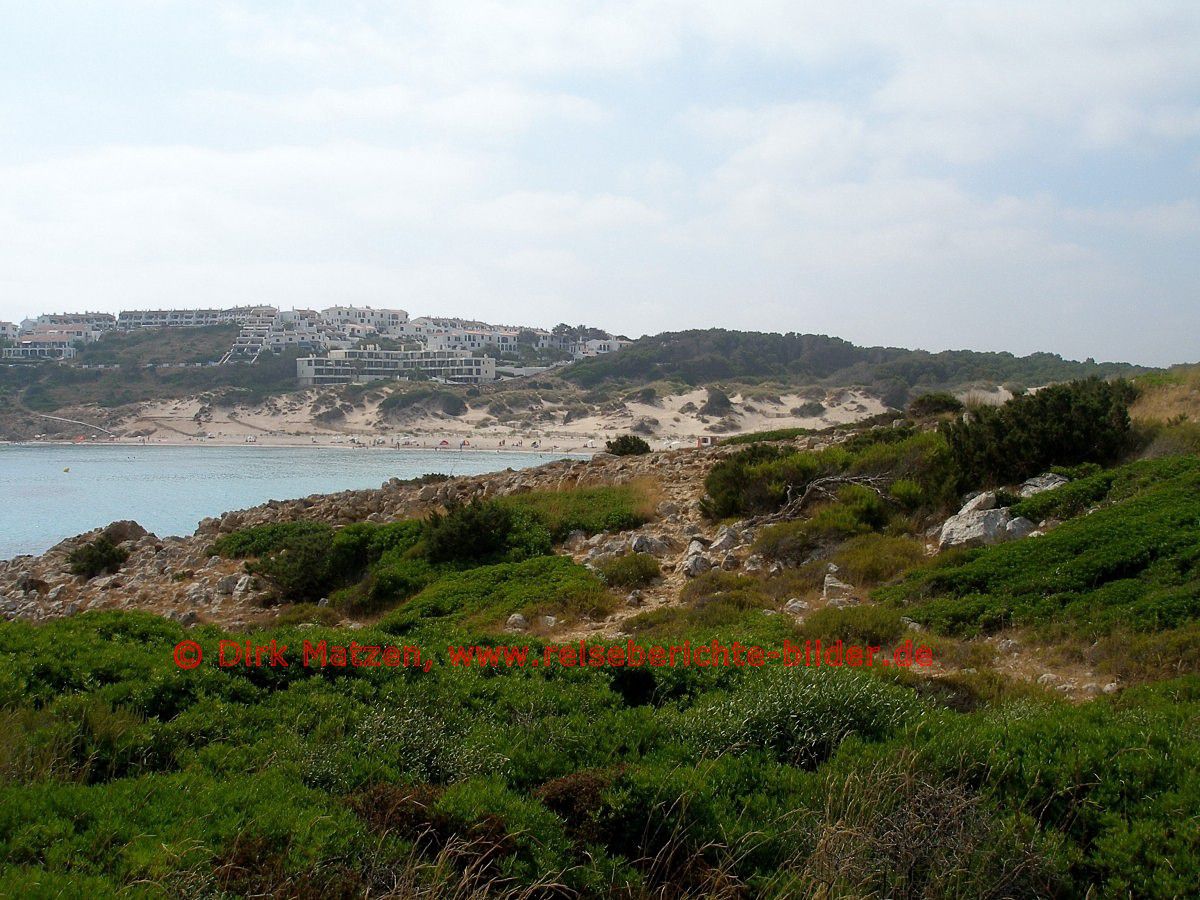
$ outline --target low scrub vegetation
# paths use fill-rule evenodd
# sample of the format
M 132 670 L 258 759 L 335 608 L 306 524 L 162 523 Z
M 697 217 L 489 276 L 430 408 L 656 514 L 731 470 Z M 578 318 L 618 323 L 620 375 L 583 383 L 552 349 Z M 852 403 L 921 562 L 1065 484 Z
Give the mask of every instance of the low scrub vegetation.
M 606 451 L 617 456 L 639 455 L 648 454 L 651 450 L 650 445 L 642 438 L 632 434 L 627 434 L 606 442 Z
M 129 554 L 106 538 L 102 536 L 84 544 L 72 551 L 69 557 L 69 564 L 72 574 L 88 579 L 103 574 L 111 574 L 117 571 L 126 560 Z
M 725 445 L 733 445 L 750 444 L 766 442 L 792 440 L 796 438 L 816 433 L 811 429 L 796 427 L 752 432 L 721 439 L 721 443 Z
M 1010 625 L 1069 622 L 1086 635 L 1102 635 L 1119 624 L 1144 633 L 1171 628 L 1200 617 L 1200 464 L 1193 458 L 1173 458 L 1138 464 L 1083 480 L 1081 488 L 1069 485 L 1038 500 L 1043 510 L 1072 512 L 1084 504 L 1106 499 L 1106 504 L 1091 514 L 1070 519 L 1043 536 L 955 556 L 944 555 L 911 573 L 903 582 L 877 591 L 880 598 L 905 607 L 909 616 L 948 634 L 970 634 L 996 630 Z
M 618 587 L 636 588 L 649 584 L 661 576 L 661 566 L 654 556 L 644 553 L 633 553 L 618 556 L 600 563 L 596 568 L 606 584 Z
M 668 669 L 458 668 L 222 668 L 212 665 L 221 631 L 192 630 L 144 614 L 87 613 L 47 624 L 0 623 L 0 893 L 7 895 L 186 896 L 370 896 L 383 883 L 407 896 L 579 896 L 863 896 L 1186 896 L 1200 877 L 1200 834 L 1187 826 L 1200 800 L 1200 678 L 1183 678 L 1076 707 L 1050 698 L 988 703 L 966 713 L 899 678 L 852 671 L 677 667 Z M 319 639 L 435 646 L 459 633 L 434 608 L 444 601 L 492 619 L 525 603 L 510 587 L 544 579 L 548 598 L 574 583 L 566 560 L 541 558 L 463 571 L 428 598 L 419 617 L 352 632 L 279 628 L 268 635 L 290 645 Z M 886 641 L 897 634 L 895 616 L 885 611 L 814 614 L 810 633 Z M 201 642 L 207 663 L 184 672 L 171 663 L 171 647 L 186 635 Z M 722 574 L 706 585 L 730 599 L 743 585 Z M 745 622 L 774 618 L 747 607 Z
M 712 519 L 774 512 L 818 478 L 833 476 L 875 477 L 884 484 L 905 481 L 909 492 L 904 499 L 913 506 L 941 507 L 953 497 L 954 479 L 947 444 L 939 434 L 905 428 L 880 428 L 863 432 L 842 443 L 818 451 L 801 451 L 757 442 L 717 464 L 707 477 L 703 511 Z
M 311 602 L 328 597 L 337 610 L 350 615 L 372 615 L 427 594 L 443 579 L 455 579 L 465 570 L 550 558 L 555 543 L 578 531 L 588 534 L 636 527 L 651 518 L 654 496 L 648 485 L 632 484 L 521 494 L 494 500 L 455 505 L 422 519 L 380 525 L 364 522 L 337 529 L 323 523 L 295 522 L 256 526 L 221 536 L 212 544 L 212 553 L 245 560 L 247 571 L 261 576 L 274 586 L 283 602 Z M 565 602 L 562 612 L 577 616 L 605 604 Z M 616 579 L 642 578 L 639 559 Z M 531 587 L 531 596 L 544 599 Z

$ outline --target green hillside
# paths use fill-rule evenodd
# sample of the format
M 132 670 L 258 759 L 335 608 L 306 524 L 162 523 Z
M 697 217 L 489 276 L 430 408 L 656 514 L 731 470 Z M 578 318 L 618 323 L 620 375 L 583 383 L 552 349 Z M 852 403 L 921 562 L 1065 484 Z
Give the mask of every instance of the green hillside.
M 887 347 L 860 347 L 842 339 L 820 335 L 744 332 L 713 329 L 666 333 L 642 338 L 620 352 L 581 361 L 568 368 L 563 377 L 586 388 L 609 383 L 645 383 L 657 380 L 676 380 L 695 385 L 717 380 L 776 381 L 789 384 L 868 385 L 885 391 L 896 385 L 911 390 L 955 388 L 977 382 L 993 384 L 1016 383 L 1029 386 L 1092 376 L 1131 375 L 1144 369 L 1124 363 L 1075 362 L 1047 352 L 1021 357 L 1008 353 L 968 351 L 931 352 Z

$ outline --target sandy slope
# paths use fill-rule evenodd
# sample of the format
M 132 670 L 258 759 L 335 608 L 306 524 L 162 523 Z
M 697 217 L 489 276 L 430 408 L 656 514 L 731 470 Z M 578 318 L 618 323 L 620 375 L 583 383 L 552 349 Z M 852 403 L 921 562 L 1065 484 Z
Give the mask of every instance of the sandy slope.
M 457 447 L 464 439 L 472 447 L 531 449 L 536 441 L 542 449 L 579 450 L 602 448 L 605 440 L 635 429 L 655 447 L 694 446 L 700 437 L 792 427 L 818 428 L 857 420 L 884 411 L 879 400 L 851 390 L 834 391 L 823 399 L 827 409 L 821 416 L 798 416 L 790 412 L 808 399 L 792 393 L 759 401 L 733 395 L 733 412 L 723 420 L 698 413 L 707 396 L 702 389 L 646 403 L 628 402 L 604 411 L 593 408 L 589 414 L 576 418 L 564 404 L 544 403 L 506 415 L 503 422 L 488 413 L 485 402 L 458 417 L 416 408 L 392 419 L 380 413 L 378 400 L 363 400 L 335 422 L 322 422 L 315 419 L 314 402 L 321 392 L 308 391 L 277 398 L 255 407 L 214 408 L 196 399 L 150 403 L 123 423 L 124 440 L 144 440 L 150 443 L 255 443 L 267 445 L 345 444 L 351 440 L 435 446 L 444 440 Z

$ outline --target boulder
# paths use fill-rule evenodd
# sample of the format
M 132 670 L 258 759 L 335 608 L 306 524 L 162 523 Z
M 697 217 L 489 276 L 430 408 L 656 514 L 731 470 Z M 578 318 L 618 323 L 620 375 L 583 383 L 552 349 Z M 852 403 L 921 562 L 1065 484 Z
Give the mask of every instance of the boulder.
M 522 631 L 528 628 L 528 623 L 525 617 L 519 613 L 514 613 L 507 618 L 506 623 L 506 628 L 511 631 Z
M 670 550 L 670 545 L 662 538 L 654 535 L 638 533 L 630 541 L 630 549 L 635 553 L 644 553 L 659 557 L 666 555 Z
M 961 508 L 959 512 L 960 515 L 965 513 L 990 510 L 996 508 L 997 497 L 995 493 L 989 491 L 976 494 L 968 499 Z
M 962 512 L 946 520 L 940 532 L 939 543 L 940 548 L 955 547 L 991 546 L 1009 538 L 1006 528 L 1012 517 L 1008 509 L 988 509 Z
M 1059 487 L 1068 483 L 1068 478 L 1052 473 L 1045 473 L 1029 479 L 1022 483 L 1018 490 L 1019 497 L 1026 498 Z
M 131 520 L 121 520 L 110 524 L 103 529 L 99 535 L 114 544 L 119 544 L 129 541 L 137 541 L 150 533 L 136 522 Z
M 231 574 L 223 577 L 218 580 L 216 587 L 217 592 L 222 595 L 230 595 L 234 594 L 243 576 L 239 576 L 235 574 Z
M 856 589 L 851 585 L 838 579 L 834 574 L 828 573 L 825 577 L 823 585 L 822 597 L 830 606 L 841 606 L 857 602 Z
M 809 604 L 802 600 L 795 598 L 788 600 L 783 608 L 784 612 L 794 615 L 799 615 L 809 609 Z
M 1005 529 L 1008 539 L 1018 539 L 1026 537 L 1032 534 L 1036 529 L 1034 523 L 1023 517 L 1018 516 L 1012 519 L 1006 524 Z
M 731 550 L 740 543 L 740 535 L 735 529 L 729 526 L 720 526 L 714 539 L 709 546 L 709 550 L 717 552 Z
M 708 571 L 712 568 L 711 562 L 704 556 L 700 554 L 696 554 L 688 556 L 683 564 L 682 569 L 684 575 L 690 578 L 694 578 Z

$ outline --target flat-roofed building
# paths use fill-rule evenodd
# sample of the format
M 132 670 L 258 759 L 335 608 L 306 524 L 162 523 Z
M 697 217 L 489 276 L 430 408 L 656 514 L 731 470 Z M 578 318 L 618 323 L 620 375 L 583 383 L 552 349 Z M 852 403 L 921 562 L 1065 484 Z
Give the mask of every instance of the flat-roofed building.
M 65 335 L 40 334 L 36 335 L 21 336 L 16 347 L 7 347 L 0 351 L 2 358 L 16 360 L 23 359 L 62 360 L 74 358 L 76 354 L 75 342 Z
M 242 306 L 229 308 L 132 310 L 122 311 L 117 320 L 118 327 L 125 329 L 156 327 L 202 327 L 226 324 L 242 324 L 257 316 L 276 311 L 274 307 L 266 306 Z
M 404 332 L 397 330 L 408 321 L 408 312 L 401 309 L 374 309 L 368 306 L 356 307 L 351 305 L 330 307 L 321 311 L 321 316 L 328 325 L 350 333 L 364 334 L 399 335 Z
M 19 333 L 19 328 L 15 323 L 9 322 L 0 322 L 0 339 L 11 341 L 15 341 Z
M 91 325 L 83 324 L 47 324 L 37 323 L 23 333 L 20 338 L 59 338 L 69 342 L 90 343 L 101 338 L 102 332 Z
M 496 364 L 493 358 L 476 356 L 467 351 L 445 350 L 422 350 L 412 351 L 384 350 L 369 347 L 361 349 L 333 349 L 323 356 L 302 357 L 297 360 L 297 376 L 301 386 L 308 386 L 358 383 L 376 380 L 411 380 L 415 378 L 429 378 L 456 383 L 477 384 L 496 380 Z
M 22 325 L 77 326 L 88 326 L 99 332 L 109 331 L 116 327 L 116 317 L 110 313 L 94 312 L 84 312 L 80 313 L 59 313 L 41 314 L 31 323 L 27 322 Z

